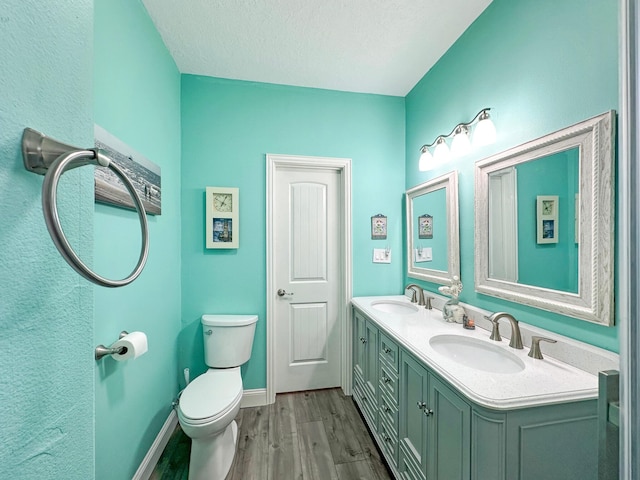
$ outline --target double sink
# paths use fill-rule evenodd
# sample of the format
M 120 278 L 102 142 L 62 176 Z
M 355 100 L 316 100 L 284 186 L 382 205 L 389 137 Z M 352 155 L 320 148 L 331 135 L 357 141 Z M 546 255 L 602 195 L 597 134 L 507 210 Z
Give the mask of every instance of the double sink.
M 490 332 L 478 326 L 475 330 L 465 330 L 460 324 L 445 322 L 440 311 L 435 309 L 429 310 L 411 303 L 404 295 L 371 297 L 354 297 L 351 303 L 372 321 L 393 340 L 475 403 L 492 409 L 503 410 L 597 398 L 598 387 L 597 376 L 545 354 L 543 360 L 531 359 L 527 354 L 528 348 L 518 350 L 510 347 L 508 341 L 495 341 L 490 339 Z
M 503 374 L 520 372 L 525 369 L 525 364 L 519 357 L 499 346 L 488 341 L 461 335 L 444 334 L 434 336 L 429 339 L 430 346 L 437 352 L 464 366 L 483 371 Z M 402 316 L 418 313 L 419 309 L 416 305 L 398 300 L 381 300 L 370 303 L 373 309 L 380 312 Z

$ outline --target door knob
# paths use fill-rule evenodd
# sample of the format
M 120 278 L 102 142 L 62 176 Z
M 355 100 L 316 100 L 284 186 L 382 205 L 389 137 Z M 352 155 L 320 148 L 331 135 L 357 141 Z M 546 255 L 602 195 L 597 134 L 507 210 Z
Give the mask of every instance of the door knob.
M 279 289 L 278 288 L 277 295 L 281 297 L 287 295 L 294 295 L 294 293 L 287 292 L 283 289 Z

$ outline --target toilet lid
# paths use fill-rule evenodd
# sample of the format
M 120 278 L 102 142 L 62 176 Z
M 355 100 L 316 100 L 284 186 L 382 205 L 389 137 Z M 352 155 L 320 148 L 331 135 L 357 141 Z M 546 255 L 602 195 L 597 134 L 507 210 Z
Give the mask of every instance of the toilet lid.
M 242 393 L 242 382 L 239 368 L 210 370 L 197 378 L 189 384 L 182 394 L 179 401 L 180 410 L 185 419 L 200 420 L 214 417 L 226 411 Z

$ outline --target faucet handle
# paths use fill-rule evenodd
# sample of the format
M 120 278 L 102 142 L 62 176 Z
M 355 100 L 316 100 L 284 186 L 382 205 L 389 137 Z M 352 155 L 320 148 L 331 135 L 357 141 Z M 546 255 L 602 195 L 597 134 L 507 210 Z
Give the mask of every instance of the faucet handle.
M 484 318 L 492 323 L 492 330 L 490 338 L 490 340 L 497 341 L 502 341 L 502 339 L 499 330 L 499 321 L 495 319 L 495 315 L 491 315 L 493 316 L 484 316 Z
M 544 341 L 551 343 L 557 343 L 557 341 L 552 339 L 539 336 L 531 336 L 532 343 L 531 341 L 531 347 L 528 356 L 537 359 L 543 359 L 543 356 L 541 352 L 539 342 Z
M 417 303 L 416 290 L 412 288 L 408 288 L 408 290 L 410 290 L 412 294 L 411 297 L 411 303 Z
M 427 296 L 425 298 L 425 308 L 430 310 L 433 308 L 432 305 L 432 299 L 435 297 Z

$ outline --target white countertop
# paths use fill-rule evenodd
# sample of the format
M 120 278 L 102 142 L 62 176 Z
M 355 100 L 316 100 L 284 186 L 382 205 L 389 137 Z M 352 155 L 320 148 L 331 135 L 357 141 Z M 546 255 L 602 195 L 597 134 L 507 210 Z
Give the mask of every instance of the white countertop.
M 508 346 L 508 339 L 498 343 L 489 339 L 490 332 L 481 328 L 470 330 L 464 329 L 461 324 L 445 322 L 440 310 L 419 308 L 418 312 L 404 315 L 384 313 L 372 307 L 372 303 L 387 300 L 410 303 L 405 295 L 390 296 L 358 297 L 352 299 L 352 304 L 375 322 L 382 331 L 457 389 L 472 402 L 491 409 L 504 410 L 598 398 L 598 377 L 546 355 L 542 361 L 528 357 L 528 346 L 519 351 Z M 524 363 L 525 367 L 521 372 L 504 374 L 488 372 L 465 366 L 435 351 L 428 342 L 432 337 L 443 334 L 458 335 L 487 341 L 514 354 Z M 506 321 L 501 330 L 506 333 L 510 329 Z M 544 356 L 544 342 L 541 346 Z

